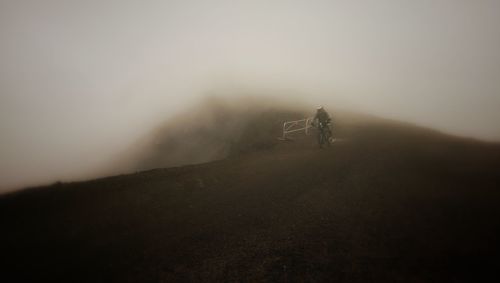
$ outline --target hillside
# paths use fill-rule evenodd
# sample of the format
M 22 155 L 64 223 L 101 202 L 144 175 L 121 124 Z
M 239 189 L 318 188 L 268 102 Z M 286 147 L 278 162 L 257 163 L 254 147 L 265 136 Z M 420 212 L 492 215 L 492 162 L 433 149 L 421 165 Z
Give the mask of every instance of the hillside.
M 243 125 L 230 125 L 240 131 L 224 150 L 208 158 L 221 160 L 196 165 L 152 170 L 84 182 L 56 184 L 0 197 L 0 223 L 4 277 L 14 276 L 15 281 L 116 282 L 462 282 L 482 280 L 499 268 L 500 200 L 500 145 L 455 137 L 397 122 L 344 114 L 337 115 L 335 135 L 341 139 L 330 148 L 321 150 L 316 146 L 314 136 L 298 136 L 292 141 L 277 141 L 283 118 L 301 116 L 298 112 L 268 110 L 267 114 L 254 115 Z M 163 163 L 150 157 L 158 155 L 157 148 L 144 158 L 148 168 Z M 227 136 L 215 136 L 210 142 Z

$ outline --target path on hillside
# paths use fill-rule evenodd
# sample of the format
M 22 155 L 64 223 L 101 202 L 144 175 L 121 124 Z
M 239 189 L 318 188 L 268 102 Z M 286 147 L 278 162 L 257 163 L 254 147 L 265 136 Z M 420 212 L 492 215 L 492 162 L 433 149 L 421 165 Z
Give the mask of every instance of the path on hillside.
M 393 127 L 378 127 L 350 133 L 346 140 L 324 150 L 317 149 L 312 137 L 278 144 L 273 147 L 207 164 L 156 170 L 86 182 L 53 186 L 0 199 L 0 210 L 2 254 L 9 272 L 22 279 L 106 282 L 177 282 L 181 281 L 272 282 L 362 282 L 370 281 L 435 282 L 458 282 L 477 279 L 498 267 L 499 208 L 500 194 L 499 190 L 500 146 L 464 140 L 416 131 L 394 131 Z

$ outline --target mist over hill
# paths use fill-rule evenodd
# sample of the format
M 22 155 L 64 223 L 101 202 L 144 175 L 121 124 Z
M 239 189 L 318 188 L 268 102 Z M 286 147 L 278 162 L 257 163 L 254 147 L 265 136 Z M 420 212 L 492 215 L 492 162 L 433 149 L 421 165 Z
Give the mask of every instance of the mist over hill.
M 140 170 L 162 167 L 168 167 L 206 162 L 225 158 L 232 155 L 259 147 L 263 148 L 275 146 L 282 130 L 283 122 L 291 120 L 302 119 L 313 114 L 312 111 L 305 111 L 305 107 L 294 107 L 285 103 L 268 99 L 261 100 L 250 97 L 238 100 L 214 96 L 206 99 L 201 103 L 169 121 L 154 131 L 144 145 L 143 156 L 138 157 L 136 168 Z
M 106 162 L 102 162 L 86 171 L 84 170 L 75 177 L 64 177 L 64 172 L 60 173 L 61 178 L 55 178 L 49 183 L 59 181 L 68 182 L 136 172 L 157 168 L 164 168 L 204 163 L 227 158 L 254 151 L 274 149 L 284 142 L 277 139 L 282 135 L 283 122 L 314 116 L 316 106 L 306 102 L 295 93 L 288 100 L 282 99 L 280 95 L 276 96 L 248 94 L 235 96 L 229 94 L 234 88 L 219 95 L 210 95 L 168 118 L 162 118 L 153 124 L 157 125 L 151 130 L 133 138 L 136 142 L 129 142 L 130 146 L 110 154 Z M 360 113 L 344 109 L 335 104 L 324 104 L 334 119 L 334 134 L 341 139 L 369 133 L 377 128 L 381 139 L 386 139 L 404 133 L 433 137 L 437 136 L 453 138 L 453 136 L 413 124 Z M 384 127 L 379 129 L 377 125 L 394 125 L 390 128 Z M 82 161 L 98 158 L 88 155 Z M 14 189 L 22 189 L 22 187 L 6 187 L 7 191 Z M 68 159 L 67 162 L 75 162 L 80 159 Z
M 139 171 L 151 169 L 203 163 L 222 159 L 240 154 L 257 150 L 270 150 L 284 142 L 277 140 L 282 134 L 284 122 L 302 119 L 314 116 L 316 107 L 302 102 L 291 103 L 282 99 L 272 99 L 268 97 L 250 96 L 235 98 L 224 96 L 211 96 L 204 99 L 189 109 L 162 124 L 128 150 L 114 163 L 117 169 L 111 170 L 118 173 Z M 425 128 L 409 123 L 354 112 L 329 105 L 325 105 L 334 120 L 333 128 L 337 138 L 353 136 L 370 132 L 372 127 L 380 130 L 376 125 L 394 125 L 380 133 L 380 139 L 388 138 L 405 132 L 431 136 L 448 136 L 435 130 Z M 311 135 L 316 135 L 313 128 Z M 302 131 L 298 136 L 305 135 Z

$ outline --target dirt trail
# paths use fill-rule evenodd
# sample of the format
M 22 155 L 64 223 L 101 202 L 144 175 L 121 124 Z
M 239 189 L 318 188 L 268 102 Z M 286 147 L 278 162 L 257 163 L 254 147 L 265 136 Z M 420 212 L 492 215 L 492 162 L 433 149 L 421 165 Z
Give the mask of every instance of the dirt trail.
M 381 122 L 340 126 L 337 135 L 345 139 L 325 150 L 318 149 L 312 136 L 290 142 L 272 143 L 253 149 L 247 145 L 245 152 L 220 161 L 205 164 L 150 171 L 73 184 L 61 184 L 0 198 L 0 214 L 3 269 L 19 280 L 86 282 L 338 282 L 461 282 L 478 280 L 500 268 L 498 257 L 500 229 L 500 188 L 500 146 L 451 137 L 397 123 Z

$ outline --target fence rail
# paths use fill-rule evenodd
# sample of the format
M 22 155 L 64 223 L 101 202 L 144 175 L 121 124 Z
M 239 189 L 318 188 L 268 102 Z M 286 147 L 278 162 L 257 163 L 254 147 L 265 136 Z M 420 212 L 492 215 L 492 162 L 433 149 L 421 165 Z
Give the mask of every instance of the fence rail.
M 308 131 L 312 126 L 311 124 L 313 120 L 313 117 L 309 117 L 303 119 L 291 121 L 287 121 L 283 123 L 283 130 L 282 139 L 286 139 L 286 135 L 290 133 L 304 131 L 305 134 L 308 135 Z

